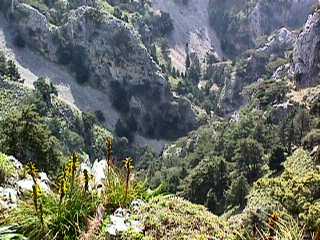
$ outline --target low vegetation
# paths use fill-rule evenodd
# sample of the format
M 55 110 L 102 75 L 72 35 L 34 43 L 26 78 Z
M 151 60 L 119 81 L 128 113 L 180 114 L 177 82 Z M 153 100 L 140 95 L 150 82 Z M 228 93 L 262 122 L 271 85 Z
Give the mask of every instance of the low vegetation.
M 249 49 L 257 45 L 252 38 L 248 23 L 251 12 L 257 1 L 209 0 L 210 19 L 222 42 L 222 48 L 232 61 L 219 60 L 213 53 L 202 61 L 186 47 L 186 72 L 180 72 L 172 65 L 167 36 L 174 30 L 172 20 L 167 12 L 153 12 L 149 1 L 110 0 L 96 0 L 97 5 L 87 12 L 94 24 L 101 23 L 102 12 L 140 33 L 143 46 L 142 51 L 147 51 L 160 68 L 171 88 L 176 94 L 189 99 L 194 107 L 203 111 L 207 121 L 198 129 L 167 145 L 159 157 L 149 149 L 135 146 L 135 134 L 139 128 L 135 114 L 144 114 L 146 119 L 151 119 L 151 112 L 127 113 L 133 102 L 139 104 L 139 99 L 132 100 L 133 91 L 147 92 L 149 88 L 139 86 L 128 91 L 127 86 L 116 81 L 110 81 L 111 103 L 122 117 L 115 125 L 115 132 L 111 132 L 102 125 L 110 120 L 101 112 L 82 112 L 69 106 L 58 98 L 58 90 L 48 79 L 40 77 L 34 84 L 34 89 L 26 89 L 16 64 L 0 52 L 0 155 L 0 205 L 6 201 L 5 190 L 18 190 L 17 195 L 19 199 L 12 209 L 0 209 L 0 239 L 9 240 L 67 240 L 112 239 L 135 240 L 168 239 L 287 240 L 320 240 L 320 98 L 316 96 L 306 96 L 303 102 L 292 101 L 288 93 L 295 88 L 293 81 L 286 76 L 273 77 L 273 73 L 280 67 L 285 70 L 290 63 L 291 48 L 264 51 L 270 45 L 266 36 L 257 41 L 260 49 Z M 85 84 L 90 77 L 85 49 L 62 42 L 57 54 L 59 63 L 70 66 L 80 84 Z M 53 29 L 64 24 L 70 11 L 82 4 L 78 1 L 21 0 L 35 8 L 47 17 Z M 132 228 L 113 237 L 107 231 L 114 213 L 118 208 L 131 210 L 129 220 L 141 222 L 143 230 L 139 232 Z M 128 55 L 132 54 L 127 28 L 123 28 L 111 41 L 111 46 Z M 169 128 L 179 131 L 177 119 L 165 119 L 159 128 L 151 126 L 149 136 L 168 137 L 172 133 L 166 133 Z M 32 190 L 21 195 L 12 179 L 21 178 L 20 174 L 32 181 Z M 96 182 L 90 165 L 101 160 L 106 161 L 103 178 Z M 48 173 L 51 184 L 49 190 L 42 189 L 39 180 L 40 170 Z M 22 34 L 18 33 L 13 43 L 19 48 L 27 47 Z M 25 166 L 21 174 L 14 164 L 14 157 Z M 143 204 L 135 211 L 131 205 L 136 200 L 142 200 Z M 186 0 L 175 0 L 182 8 L 191 3 Z M 161 101 L 159 92 L 151 93 L 155 101 Z M 9 9 L 9 5 L 1 1 L 0 9 Z M 270 10 L 268 1 L 261 6 Z M 289 1 L 279 1 L 284 7 Z M 161 112 L 155 119 L 162 120 Z M 164 103 L 163 110 L 168 108 Z
M 8 157 L 4 154 L 0 153 L 0 184 L 4 184 L 8 178 L 14 174 L 15 172 L 15 168 L 14 164 L 9 161 Z

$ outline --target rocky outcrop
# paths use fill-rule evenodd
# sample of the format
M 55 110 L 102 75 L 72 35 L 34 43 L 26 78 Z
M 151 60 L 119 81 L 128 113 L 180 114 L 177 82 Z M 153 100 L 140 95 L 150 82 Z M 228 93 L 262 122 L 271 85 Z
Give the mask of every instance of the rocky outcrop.
M 168 43 L 169 43 L 171 59 L 173 66 L 181 72 L 185 71 L 185 65 L 187 56 L 186 45 L 187 43 L 190 52 L 196 53 L 201 62 L 205 59 L 206 55 L 214 52 L 220 59 L 223 55 L 220 46 L 220 42 L 214 30 L 210 27 L 209 18 L 210 17 L 207 10 L 209 0 L 195 0 L 181 1 L 155 0 L 151 0 L 152 4 L 152 8 L 156 11 L 160 10 L 169 14 L 173 22 L 174 29 L 168 37 Z
M 3 211 L 9 210 L 16 207 L 20 198 L 24 197 L 25 194 L 30 194 L 33 190 L 34 182 L 32 178 L 28 173 L 24 177 L 21 173 L 23 172 L 23 166 L 21 162 L 12 156 L 7 156 L 7 164 L 11 165 L 13 170 L 4 182 L 0 184 L 0 212 Z M 37 181 L 41 190 L 47 193 L 51 192 L 52 183 L 45 172 L 38 173 Z
M 209 4 L 209 11 L 211 14 L 211 23 L 216 30 L 222 42 L 222 49 L 228 56 L 233 57 L 237 56 L 246 50 L 257 46 L 260 38 L 271 33 L 277 29 L 284 26 L 290 28 L 297 28 L 303 26 L 314 5 L 319 2 L 316 0 L 308 0 L 304 1 L 296 0 L 288 1 L 276 0 L 272 1 L 258 0 L 253 1 L 233 0 L 220 1 L 218 0 L 211 0 Z
M 284 27 L 276 31 L 270 36 L 268 38 L 266 42 L 260 46 L 257 50 L 258 53 L 269 54 L 267 55 L 275 54 L 282 55 L 280 54 L 286 51 L 291 50 L 292 50 L 293 47 L 295 42 L 295 34 L 286 28 Z
M 180 98 L 174 98 L 160 69 L 152 59 L 137 33 L 125 23 L 107 13 L 91 7 L 84 6 L 71 10 L 65 23 L 60 26 L 52 25 L 45 16 L 31 6 L 21 3 L 16 3 L 13 13 L 13 24 L 28 46 L 40 52 L 53 61 L 67 66 L 75 75 L 78 81 L 99 89 L 108 96 L 110 96 L 114 107 L 120 114 L 120 119 L 117 125 L 119 132 L 125 136 L 136 132 L 142 135 L 154 138 L 172 138 L 180 136 L 191 130 L 197 126 L 197 119 L 188 101 Z M 116 126 L 107 126 L 113 128 Z
M 298 86 L 302 87 L 306 87 L 313 86 L 319 83 L 320 63 L 320 57 L 319 53 L 320 49 L 320 11 L 316 11 L 313 15 L 310 16 L 303 30 L 299 35 L 295 45 L 293 56 L 293 70 L 295 77 L 296 82 Z
M 215 63 L 208 66 L 206 76 L 210 80 L 211 88 L 218 100 L 218 107 L 222 115 L 232 113 L 246 103 L 246 99 L 242 96 L 242 92 L 246 86 L 261 80 L 267 76 L 272 79 L 282 79 L 288 75 L 289 61 L 289 54 L 293 48 L 295 40 L 295 34 L 285 28 L 282 28 L 276 31 L 255 49 L 250 50 L 235 62 L 228 61 L 226 62 Z
M 269 1 L 259 0 L 249 15 L 249 19 L 250 29 L 255 40 L 256 38 L 270 33 L 274 30 L 282 26 L 292 27 L 295 28 L 304 24 L 312 8 L 318 1 L 316 0 L 306 0 L 302 1 L 300 0 L 280 1 L 282 0 Z
M 138 233 L 142 233 L 144 229 L 144 227 L 141 221 L 136 219 L 133 219 L 132 214 L 136 214 L 140 213 L 140 209 L 145 205 L 144 201 L 140 200 L 136 200 L 131 203 L 130 210 L 128 209 L 119 208 L 111 215 L 110 216 L 110 224 L 107 225 L 107 231 L 108 235 L 113 236 L 119 236 L 124 232 L 128 231 L 130 229 L 135 232 Z

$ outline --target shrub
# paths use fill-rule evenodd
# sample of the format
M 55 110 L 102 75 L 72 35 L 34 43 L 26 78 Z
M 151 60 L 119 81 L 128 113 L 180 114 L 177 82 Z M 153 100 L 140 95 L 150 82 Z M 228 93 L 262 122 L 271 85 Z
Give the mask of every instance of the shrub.
M 89 68 L 88 69 L 88 64 L 86 61 L 87 57 L 87 53 L 85 48 L 78 46 L 80 47 L 75 47 L 71 49 L 72 53 L 72 65 L 71 67 L 74 72 L 76 75 L 76 80 L 81 84 L 87 82 L 90 77 Z
M 320 130 L 318 129 L 314 129 L 311 131 L 303 138 L 302 143 L 304 147 L 311 149 L 315 146 L 318 145 L 320 145 Z
M 0 75 L 2 75 L 6 74 L 7 70 L 7 60 L 5 55 L 1 50 L 0 52 Z
M 133 167 L 132 163 L 130 159 L 126 159 L 124 163 L 125 167 L 124 171 L 114 166 L 108 166 L 108 172 L 107 177 L 105 185 L 104 204 L 108 211 L 112 211 L 120 207 L 127 207 L 133 200 L 138 199 L 142 199 L 146 197 L 145 192 L 146 194 L 146 187 L 145 183 L 132 179 L 131 172 Z
M 95 110 L 95 115 L 97 119 L 100 123 L 104 123 L 106 120 L 102 111 L 101 110 L 97 110 L 96 112 Z
M 132 142 L 134 138 L 134 134 L 127 124 L 123 121 L 119 119 L 115 127 L 116 128 L 115 130 L 116 134 L 120 137 L 125 137 L 131 142 Z
M 11 213 L 7 219 L 7 223 L 12 224 L 18 224 L 15 228 L 17 233 L 22 233 L 31 240 L 46 239 L 64 239 L 69 240 L 77 238 L 86 225 L 88 217 L 93 216 L 94 213 L 99 203 L 99 199 L 96 193 L 87 191 L 86 184 L 81 181 L 82 177 L 82 173 L 79 172 L 78 163 L 79 165 L 78 158 L 75 154 L 66 166 L 62 177 L 59 183 L 59 194 L 55 193 L 42 193 L 34 180 L 34 189 L 32 196 L 23 201 L 20 206 Z
M 9 161 L 7 156 L 4 154 L 0 153 L 0 185 L 4 183 L 5 183 L 7 177 L 11 176 L 14 173 L 15 169 L 14 165 Z
M 144 235 L 144 239 L 230 239 L 225 237 L 226 229 L 225 222 L 207 211 L 203 206 L 193 204 L 178 197 L 166 196 L 152 199 L 151 201 L 142 208 L 139 219 L 143 219 L 143 223 L 145 227 Z M 124 239 L 134 239 L 131 235 Z

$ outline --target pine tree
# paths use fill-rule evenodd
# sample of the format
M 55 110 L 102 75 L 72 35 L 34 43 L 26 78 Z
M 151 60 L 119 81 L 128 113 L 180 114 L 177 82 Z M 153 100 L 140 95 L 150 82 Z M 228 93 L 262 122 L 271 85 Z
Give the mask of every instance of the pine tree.
M 279 146 L 276 146 L 272 151 L 271 156 L 269 162 L 269 168 L 272 170 L 281 171 L 283 167 L 282 164 L 285 160 L 286 158 L 285 156 L 283 147 Z
M 263 157 L 263 149 L 261 145 L 255 140 L 250 138 L 246 138 L 248 139 L 244 139 L 240 140 L 236 149 L 236 153 L 233 159 L 237 164 L 238 170 L 246 176 L 249 182 L 252 182 L 256 180 L 259 176 L 261 171 L 261 167 L 263 162 L 262 155 Z
M 7 76 L 9 80 L 18 82 L 22 82 L 21 77 L 19 73 L 18 69 L 14 62 L 11 60 L 10 59 L 7 63 L 7 67 L 6 76 Z
M 249 185 L 246 179 L 242 174 L 239 178 L 233 181 L 227 194 L 228 196 L 228 202 L 233 206 L 238 206 L 242 209 L 245 207 L 246 203 L 246 197 L 249 191 Z
M 187 53 L 185 65 L 187 71 L 188 70 L 191 64 L 189 53 Z
M 52 106 L 52 98 L 51 100 L 52 95 L 58 96 L 58 94 L 57 90 L 53 84 L 51 83 L 53 82 L 47 82 L 47 80 L 45 78 L 41 77 L 32 85 L 34 85 L 36 94 L 44 101 L 48 108 Z
M 0 76 L 4 75 L 5 73 L 6 75 L 7 69 L 7 65 L 6 58 L 3 52 L 0 52 Z

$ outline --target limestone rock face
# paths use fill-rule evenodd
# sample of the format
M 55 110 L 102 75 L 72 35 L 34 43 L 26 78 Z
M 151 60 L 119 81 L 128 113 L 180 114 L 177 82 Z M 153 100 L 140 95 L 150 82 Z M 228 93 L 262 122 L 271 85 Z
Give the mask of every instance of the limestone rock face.
M 20 3 L 22 4 L 17 4 L 13 12 L 14 20 L 19 23 L 18 33 L 22 36 L 27 40 L 29 45 L 33 48 L 38 49 L 45 54 L 52 55 L 54 50 L 51 49 L 55 47 L 53 47 L 51 39 L 51 28 L 45 16 L 39 13 L 39 11 L 30 6 L 26 4 Z
M 266 43 L 265 43 L 259 48 L 256 50 L 260 53 L 269 54 L 273 54 L 283 52 L 287 50 L 291 50 L 293 48 L 295 41 L 295 35 L 290 31 L 286 28 L 282 27 L 284 28 L 282 28 L 278 30 L 267 39 Z
M 211 64 L 207 69 L 207 74 L 213 87 L 218 97 L 218 106 L 222 114 L 228 114 L 232 113 L 246 103 L 246 99 L 241 95 L 245 87 L 262 79 L 264 74 L 268 74 L 271 79 L 278 80 L 282 79 L 288 76 L 290 66 L 289 61 L 289 54 L 293 49 L 296 37 L 294 33 L 285 28 L 281 28 L 268 37 L 268 38 L 255 49 L 251 49 L 247 54 L 243 54 L 239 60 L 235 63 L 229 61 Z
M 28 5 L 17 2 L 13 10 L 14 26 L 24 39 L 28 46 L 42 53 L 52 61 L 66 65 L 75 75 L 79 81 L 98 89 L 110 97 L 113 106 L 120 114 L 120 119 L 117 127 L 123 132 L 137 133 L 141 135 L 153 138 L 175 138 L 183 135 L 197 126 L 198 122 L 189 101 L 181 98 L 175 98 L 170 91 L 167 81 L 141 41 L 140 35 L 127 24 L 105 12 L 89 6 L 81 6 L 77 9 L 71 10 L 64 24 L 57 26 L 51 24 L 43 14 Z M 116 126 L 107 126 L 113 128 Z
M 295 45 L 293 56 L 293 71 L 295 75 L 295 79 L 298 85 L 305 87 L 313 86 L 319 83 L 320 61 L 320 57 L 319 53 L 320 47 L 320 12 L 318 11 L 313 14 L 309 18 L 303 30 L 299 35 Z
M 303 1 L 299 0 L 292 0 L 288 1 L 276 0 L 271 1 L 259 0 L 250 1 L 240 0 L 227 0 L 223 1 L 217 0 L 210 0 L 209 11 L 211 12 L 212 24 L 216 30 L 222 43 L 222 49 L 226 55 L 233 58 L 242 53 L 248 49 L 254 48 L 259 45 L 260 38 L 270 34 L 274 31 L 282 27 L 294 29 L 301 27 L 306 21 L 308 16 L 312 11 L 312 7 L 319 2 L 316 0 L 307 0 Z
M 259 0 L 256 4 L 249 16 L 250 28 L 255 38 L 261 36 L 265 34 L 270 34 L 274 30 L 282 26 L 295 27 L 299 26 L 304 24 L 306 18 L 310 12 L 313 5 L 317 3 L 317 0 L 309 0 L 299 1 L 301 0 L 281 1 L 277 0 L 273 1 L 269 1 Z

